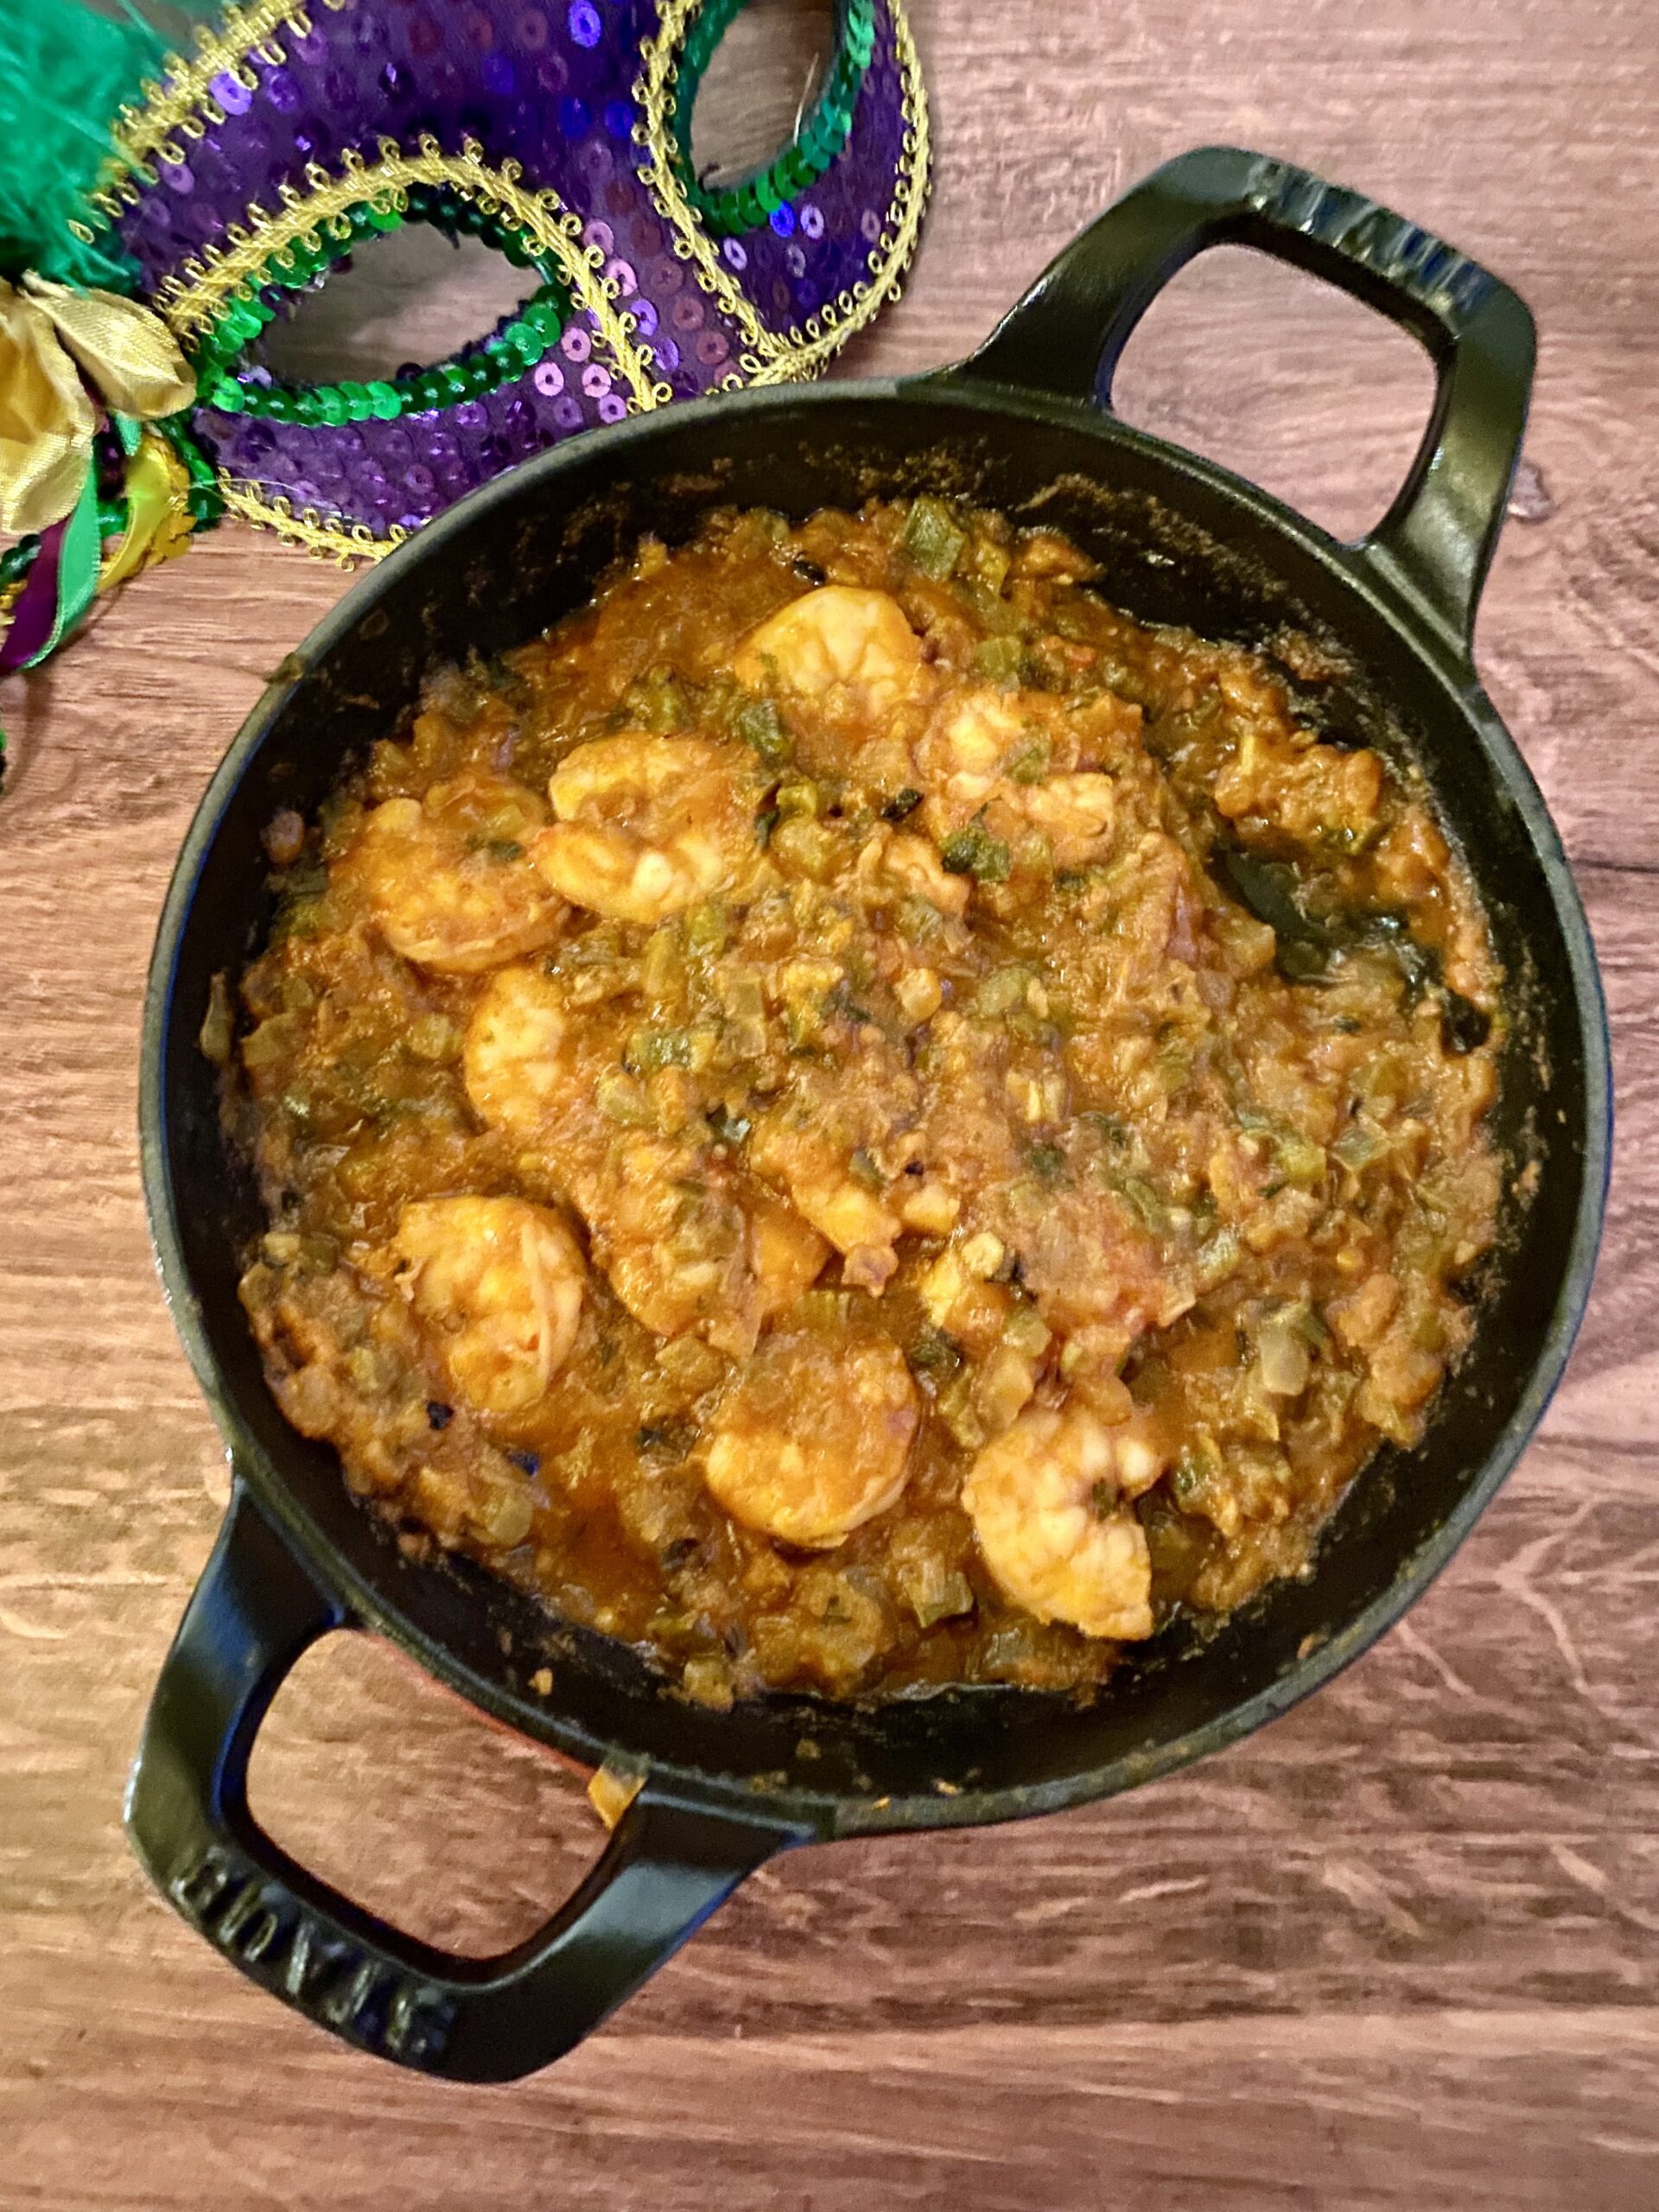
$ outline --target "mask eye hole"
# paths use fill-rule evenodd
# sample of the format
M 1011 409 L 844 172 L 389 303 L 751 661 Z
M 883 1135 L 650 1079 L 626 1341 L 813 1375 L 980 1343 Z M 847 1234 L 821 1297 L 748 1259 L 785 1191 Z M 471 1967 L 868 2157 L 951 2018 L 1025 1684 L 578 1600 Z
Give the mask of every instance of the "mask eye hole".
M 671 124 L 675 164 L 685 198 L 709 231 L 728 238 L 769 225 L 779 236 L 793 238 L 798 224 L 810 240 L 823 234 L 823 216 L 796 206 L 823 175 L 847 141 L 874 42 L 874 0 L 775 0 L 763 7 L 750 0 L 709 0 L 693 16 L 683 43 Z
M 467 232 L 451 238 L 430 224 L 406 222 L 399 229 L 359 245 L 314 285 L 287 296 L 276 317 L 247 350 L 242 364 L 290 385 L 393 378 L 411 360 L 444 359 L 512 317 L 536 289 L 537 278 Z
M 587 360 L 591 342 L 556 267 L 509 221 L 448 185 L 410 187 L 405 207 L 367 200 L 327 220 L 270 257 L 245 292 L 226 301 L 213 327 L 197 340 L 193 357 L 203 401 L 220 411 L 315 425 L 429 412 L 476 403 L 500 386 L 515 382 L 550 356 Z M 425 225 L 456 242 L 474 238 L 518 272 L 518 300 L 480 339 L 465 340 L 445 357 L 428 364 L 407 363 L 391 373 L 316 382 L 276 373 L 266 353 L 265 333 L 362 248 L 407 226 Z

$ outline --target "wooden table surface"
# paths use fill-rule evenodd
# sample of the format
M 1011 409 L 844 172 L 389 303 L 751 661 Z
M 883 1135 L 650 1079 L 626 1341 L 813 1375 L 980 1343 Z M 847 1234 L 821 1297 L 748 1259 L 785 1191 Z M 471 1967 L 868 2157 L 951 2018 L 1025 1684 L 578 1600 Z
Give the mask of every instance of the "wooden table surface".
M 1311 1705 L 1205 1765 L 1111 1803 L 1017 1828 L 834 1846 L 766 1871 L 603 2032 L 550 2074 L 508 2089 L 448 2089 L 343 2050 L 245 1984 L 151 1896 L 121 1840 L 118 1802 L 151 1682 L 225 1503 L 223 1458 L 152 1277 L 136 1167 L 135 1077 L 142 977 L 168 871 L 204 781 L 271 667 L 342 589 L 339 575 L 233 526 L 128 591 L 47 671 L 0 688 L 14 758 L 0 837 L 0 2204 L 78 2212 L 552 2206 L 836 2212 L 941 2205 L 959 2212 L 1616 2212 L 1659 2202 L 1659 1674 L 1653 1657 L 1659 1491 L 1659 13 L 1653 0 L 918 0 L 939 145 L 933 217 L 908 295 L 847 367 L 921 368 L 963 351 L 1070 235 L 1135 176 L 1187 144 L 1225 139 L 1286 155 L 1408 212 L 1510 279 L 1535 309 L 1543 343 L 1528 459 L 1480 620 L 1482 670 L 1561 825 L 1597 936 L 1613 1020 L 1623 1127 L 1600 1277 L 1579 1350 L 1540 1437 L 1457 1560 L 1409 1619 Z M 420 1933 L 482 1952 L 529 1931 L 597 1847 L 579 1780 L 484 1724 L 366 1641 L 337 1637 L 312 1653 L 280 1699 L 256 1759 L 256 1803 L 289 1847 Z M 1131 417 L 1220 456 L 1347 531 L 1381 512 L 1424 419 L 1429 377 L 1413 346 L 1360 308 L 1244 255 L 1217 254 L 1181 278 L 1135 345 L 1120 389 Z

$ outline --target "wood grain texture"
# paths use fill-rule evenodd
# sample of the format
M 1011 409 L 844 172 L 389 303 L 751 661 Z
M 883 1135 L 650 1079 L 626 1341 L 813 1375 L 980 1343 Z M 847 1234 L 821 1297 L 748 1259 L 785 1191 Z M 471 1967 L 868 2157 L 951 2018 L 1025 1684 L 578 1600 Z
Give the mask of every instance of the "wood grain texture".
M 207 775 L 272 664 L 340 594 L 339 575 L 232 528 L 124 594 L 50 671 L 0 689 L 15 762 L 0 830 L 0 2206 L 67 2212 L 438 2212 L 473 2203 L 822 2212 L 950 2205 L 965 2212 L 1634 2211 L 1659 2201 L 1659 1699 L 1652 1656 L 1659 1493 L 1659 42 L 1652 0 L 1185 1 L 915 0 L 940 146 L 935 213 L 905 303 L 856 348 L 849 369 L 920 368 L 963 352 L 1065 239 L 1135 175 L 1186 144 L 1222 138 L 1286 155 L 1402 207 L 1513 280 L 1537 312 L 1543 346 L 1527 467 L 1481 618 L 1481 666 L 1563 830 L 1596 929 L 1613 1023 L 1622 1126 L 1602 1272 L 1578 1353 L 1539 1440 L 1446 1575 L 1384 1643 L 1310 1705 L 1203 1767 L 1112 1803 L 1015 1829 L 834 1846 L 767 1869 L 604 2033 L 548 2075 L 509 2090 L 443 2090 L 339 2049 L 242 1982 L 149 1894 L 118 1834 L 118 1800 L 150 1684 L 223 1505 L 222 1454 L 155 1287 L 136 1171 L 135 1061 L 143 965 L 171 861 Z M 256 1802 L 289 1846 L 421 1933 L 482 1952 L 531 1928 L 595 1848 L 578 1782 L 367 1643 L 339 1637 L 313 1653 L 279 1700 L 256 1761 Z M 1357 529 L 1386 503 L 1428 404 L 1421 359 L 1363 309 L 1246 256 L 1190 270 L 1135 339 L 1119 388 L 1130 417 L 1220 456 L 1338 528 Z

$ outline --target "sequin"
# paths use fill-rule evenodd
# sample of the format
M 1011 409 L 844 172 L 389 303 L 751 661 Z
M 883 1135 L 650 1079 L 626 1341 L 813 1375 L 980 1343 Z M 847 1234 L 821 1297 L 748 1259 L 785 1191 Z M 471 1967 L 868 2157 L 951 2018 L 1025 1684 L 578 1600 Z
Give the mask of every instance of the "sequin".
M 555 403 L 552 412 L 555 422 L 566 429 L 582 427 L 583 417 L 581 404 L 573 396 L 566 395 Z
M 493 53 L 485 59 L 481 73 L 486 88 L 498 99 L 511 99 L 518 90 L 518 74 L 511 60 L 503 54 Z
M 279 113 L 289 114 L 295 112 L 301 105 L 302 96 L 299 86 L 291 73 L 285 69 L 279 68 L 270 71 L 265 79 L 263 89 L 269 102 Z
M 195 181 L 193 172 L 187 162 L 171 163 L 162 160 L 156 163 L 163 183 L 170 189 L 180 195 L 186 195 L 194 191 Z
M 708 328 L 700 333 L 696 341 L 695 353 L 697 359 L 708 365 L 716 365 L 728 358 L 730 350 L 729 342 L 723 332 L 716 328 Z
M 664 334 L 657 337 L 653 342 L 655 356 L 658 365 L 666 372 L 672 372 L 679 366 L 681 360 L 680 350 L 674 340 Z
M 598 398 L 611 390 L 612 381 L 609 372 L 599 363 L 591 363 L 582 373 L 581 382 L 582 390 L 589 397 Z
M 536 79 L 538 88 L 550 94 L 556 95 L 563 92 L 569 83 L 569 64 L 562 53 L 554 48 L 547 53 L 537 66 Z
M 683 332 L 695 330 L 702 325 L 705 318 L 702 300 L 694 291 L 681 295 L 676 301 L 671 313 L 671 321 L 675 329 Z
M 545 48 L 550 34 L 550 26 L 545 14 L 540 9 L 530 9 L 521 12 L 516 19 L 515 28 L 518 43 L 525 52 L 538 53 Z
M 636 293 L 631 300 L 629 310 L 633 317 L 637 334 L 642 338 L 650 339 L 654 335 L 658 327 L 658 315 L 655 303 L 644 294 Z
M 634 120 L 634 110 L 628 102 L 618 99 L 607 103 L 601 112 L 604 127 L 611 136 L 620 139 L 626 139 L 631 137 Z
M 586 223 L 582 233 L 584 241 L 587 245 L 599 247 L 602 254 L 610 255 L 614 250 L 615 241 L 613 231 L 609 224 L 600 219 L 594 219 Z
M 563 369 L 555 359 L 548 359 L 539 363 L 533 372 L 532 383 L 537 391 L 545 397 L 555 397 L 563 391 L 565 380 Z
M 561 99 L 557 110 L 559 129 L 566 138 L 572 140 L 580 139 L 587 134 L 590 121 L 590 111 L 586 103 L 579 98 L 573 95 Z
M 559 341 L 561 350 L 568 360 L 578 364 L 586 362 L 590 356 L 592 348 L 591 340 L 588 332 L 577 326 L 572 326 L 564 331 Z
M 416 463 L 404 472 L 403 481 L 407 489 L 418 496 L 428 496 L 435 487 L 436 480 L 432 471 L 423 465 Z
M 409 26 L 408 38 L 410 54 L 420 60 L 429 58 L 439 51 L 442 44 L 442 35 L 438 24 L 429 16 L 422 14 L 415 16 Z
M 722 241 L 721 251 L 722 257 L 733 270 L 740 273 L 747 268 L 748 261 L 747 251 L 735 237 L 728 237 Z
M 861 233 L 868 244 L 874 245 L 880 240 L 882 226 L 881 219 L 875 210 L 867 207 L 862 213 L 860 222 Z
M 630 264 L 619 257 L 614 257 L 606 263 L 603 273 L 606 278 L 616 286 L 619 296 L 624 299 L 632 299 L 637 289 L 637 280 L 635 272 Z
M 601 421 L 606 423 L 615 423 L 626 419 L 628 411 L 626 401 L 614 392 L 600 398 L 596 410 Z
M 580 46 L 588 49 L 597 45 L 603 34 L 603 27 L 599 14 L 589 0 L 573 0 L 567 16 L 570 36 Z
M 785 250 L 785 265 L 792 276 L 800 277 L 804 276 L 806 268 L 806 257 L 801 247 L 791 242 Z
M 474 8 L 467 10 L 464 18 L 465 29 L 469 39 L 481 52 L 489 52 L 494 45 L 494 27 L 489 16 L 480 9 Z
M 796 225 L 795 211 L 785 200 L 772 210 L 769 218 L 770 226 L 775 234 L 781 238 L 788 238 L 793 235 Z
M 211 80 L 209 90 L 213 99 L 227 116 L 241 116 L 246 112 L 251 103 L 252 93 L 229 71 L 221 73 Z
M 825 219 L 822 210 L 815 205 L 806 203 L 799 209 L 799 222 L 801 230 L 809 240 L 816 242 L 823 237 L 825 227 Z

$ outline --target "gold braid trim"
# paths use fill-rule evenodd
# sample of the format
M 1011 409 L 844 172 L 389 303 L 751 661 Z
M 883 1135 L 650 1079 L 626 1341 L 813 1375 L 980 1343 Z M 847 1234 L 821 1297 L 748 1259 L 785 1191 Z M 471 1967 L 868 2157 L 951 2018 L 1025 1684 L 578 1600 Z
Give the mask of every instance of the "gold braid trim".
M 681 55 L 689 28 L 704 0 L 661 0 L 658 35 L 644 48 L 644 69 L 632 89 L 645 114 L 633 136 L 649 157 L 638 172 L 658 213 L 675 232 L 675 253 L 692 264 L 699 284 L 741 331 L 749 350 L 740 355 L 740 370 L 724 380 L 721 388 L 796 380 L 811 376 L 890 300 L 898 298 L 902 277 L 913 257 L 927 199 L 931 165 L 931 132 L 925 93 L 914 42 L 899 0 L 888 0 L 907 124 L 894 190 L 880 239 L 868 257 L 870 276 L 781 336 L 766 327 L 725 264 L 677 181 L 671 131 Z
M 378 537 L 362 523 L 346 525 L 308 505 L 296 513 L 286 497 L 269 497 L 259 486 L 221 474 L 218 486 L 226 510 L 255 527 L 275 531 L 281 543 L 348 569 L 359 561 L 377 562 L 406 541 L 410 533 L 394 523 L 385 537 Z
M 311 27 L 306 0 L 245 0 L 226 8 L 217 24 L 198 26 L 194 33 L 195 55 L 168 54 L 162 82 L 143 80 L 140 104 L 122 104 L 112 133 L 114 153 L 93 202 L 106 220 L 138 197 L 127 178 L 133 172 L 149 183 L 156 181 L 149 158 L 158 152 L 171 162 L 185 159 L 185 149 L 176 143 L 175 133 L 198 140 L 209 124 L 221 124 L 226 118 L 210 93 L 213 79 L 228 73 L 251 92 L 259 82 L 248 66 L 248 56 L 257 50 L 263 59 L 279 64 L 287 57 L 274 35 L 287 29 L 303 35 Z M 345 0 L 323 0 L 323 4 L 337 12 Z

